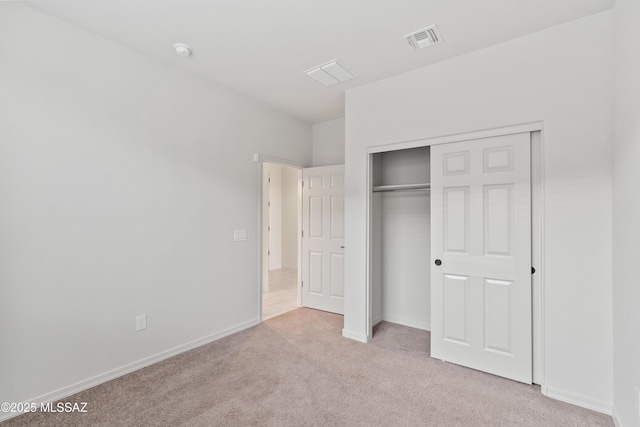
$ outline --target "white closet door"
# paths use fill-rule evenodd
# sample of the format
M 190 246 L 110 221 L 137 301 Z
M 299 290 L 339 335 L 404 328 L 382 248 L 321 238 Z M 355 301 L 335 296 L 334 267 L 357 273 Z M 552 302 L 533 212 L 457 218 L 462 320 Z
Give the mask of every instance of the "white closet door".
M 303 221 L 302 260 L 302 305 L 308 307 L 340 314 L 344 313 L 344 164 L 334 166 L 318 167 L 303 169 Z
M 532 382 L 531 292 L 531 213 L 530 190 L 530 133 L 522 133 L 497 137 L 431 146 L 432 284 L 432 313 L 431 356 L 437 358 L 526 383 Z

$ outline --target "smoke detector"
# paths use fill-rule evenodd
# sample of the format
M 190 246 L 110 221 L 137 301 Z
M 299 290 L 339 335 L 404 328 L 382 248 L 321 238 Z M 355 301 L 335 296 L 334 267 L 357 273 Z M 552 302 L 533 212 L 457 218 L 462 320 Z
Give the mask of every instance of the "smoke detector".
M 191 48 L 187 45 L 183 43 L 176 43 L 175 45 L 174 43 L 174 48 L 177 55 L 184 57 L 189 57 L 192 53 L 192 52 Z
M 436 24 L 428 27 L 418 30 L 403 36 L 414 49 L 419 49 L 433 45 L 442 42 L 442 38 Z

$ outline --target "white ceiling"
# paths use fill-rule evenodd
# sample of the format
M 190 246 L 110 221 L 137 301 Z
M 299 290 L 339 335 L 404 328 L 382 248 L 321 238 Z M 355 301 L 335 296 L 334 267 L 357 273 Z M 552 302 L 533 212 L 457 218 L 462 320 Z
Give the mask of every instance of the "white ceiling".
M 33 7 L 148 55 L 242 92 L 272 107 L 310 123 L 315 123 L 344 116 L 344 90 L 424 66 L 610 8 L 613 0 L 305 0 L 37 0 L 28 3 Z M 335 58 L 358 78 L 327 88 L 306 76 L 303 71 Z M 412 50 L 402 35 L 433 24 L 438 26 L 445 42 L 417 51 Z M 177 57 L 172 47 L 177 41 L 189 44 L 195 53 L 189 58 Z

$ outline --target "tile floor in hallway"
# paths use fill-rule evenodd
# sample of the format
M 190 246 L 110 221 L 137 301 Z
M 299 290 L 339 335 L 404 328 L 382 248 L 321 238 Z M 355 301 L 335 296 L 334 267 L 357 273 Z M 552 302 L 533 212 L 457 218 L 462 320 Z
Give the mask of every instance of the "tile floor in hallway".
M 262 319 L 263 321 L 295 309 L 299 307 L 297 303 L 297 269 L 282 268 L 282 269 L 269 271 L 269 291 L 263 291 L 262 312 Z

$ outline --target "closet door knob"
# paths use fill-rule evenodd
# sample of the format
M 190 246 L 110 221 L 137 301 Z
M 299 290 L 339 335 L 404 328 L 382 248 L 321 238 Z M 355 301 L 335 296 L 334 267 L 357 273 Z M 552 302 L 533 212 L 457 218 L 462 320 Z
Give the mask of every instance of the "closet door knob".
M 438 266 L 439 266 L 443 263 L 442 262 L 440 259 L 436 259 L 435 261 L 435 265 Z

